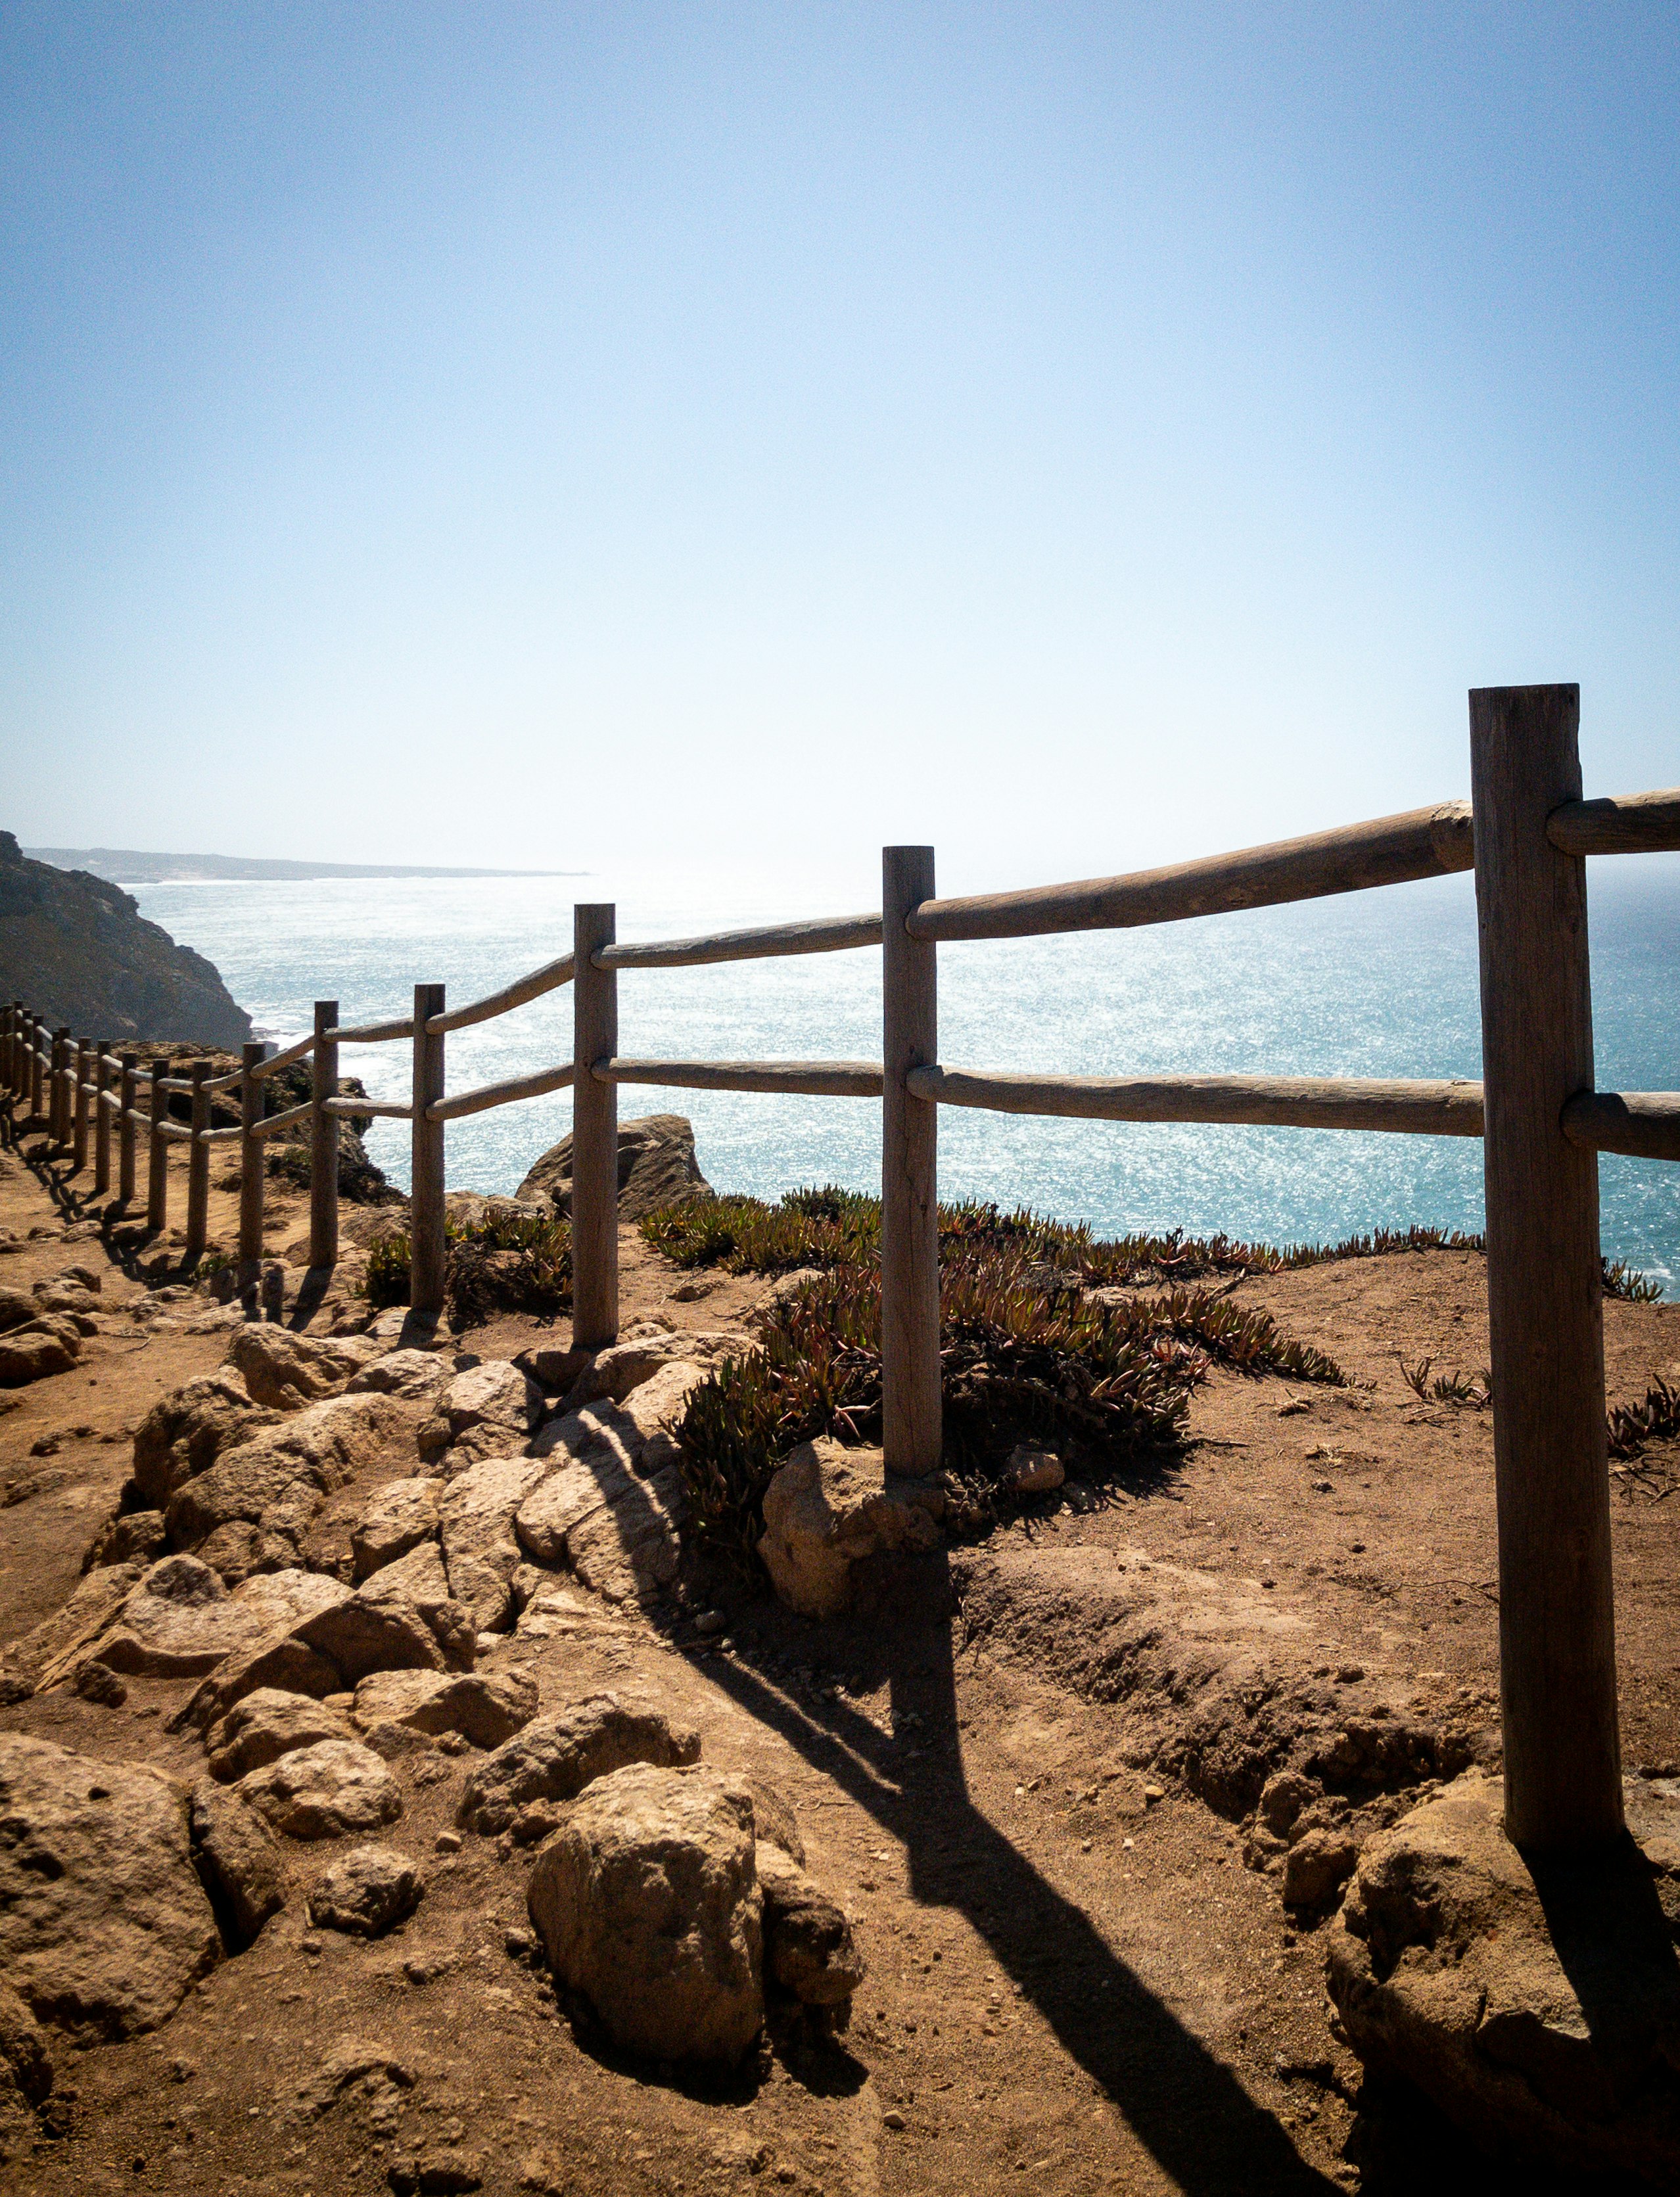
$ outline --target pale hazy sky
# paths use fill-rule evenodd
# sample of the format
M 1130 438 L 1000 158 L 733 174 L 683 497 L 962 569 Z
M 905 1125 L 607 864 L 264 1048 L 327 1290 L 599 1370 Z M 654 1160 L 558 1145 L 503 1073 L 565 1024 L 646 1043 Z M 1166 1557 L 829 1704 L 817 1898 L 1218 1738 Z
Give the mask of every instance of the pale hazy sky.
M 704 866 L 770 849 L 854 863 L 887 839 L 933 839 L 947 888 L 1090 872 L 1263 838 L 1466 791 L 1465 689 L 1473 684 L 1579 678 L 1590 791 L 1680 780 L 1680 11 L 1664 4 L 1366 5 L 707 5 L 173 4 L 12 0 L 0 9 L 0 823 L 37 842 L 374 860 L 582 866 L 609 847 Z

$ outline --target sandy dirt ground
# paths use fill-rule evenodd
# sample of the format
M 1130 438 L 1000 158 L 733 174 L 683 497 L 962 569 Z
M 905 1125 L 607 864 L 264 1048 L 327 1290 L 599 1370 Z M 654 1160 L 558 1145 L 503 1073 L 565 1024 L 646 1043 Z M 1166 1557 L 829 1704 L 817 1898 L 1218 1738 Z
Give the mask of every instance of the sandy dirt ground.
M 1376 2092 L 1336 2038 L 1322 1980 L 1321 1913 L 1291 1911 L 1253 1837 L 1256 1762 L 1295 1715 L 1419 1730 L 1445 1759 L 1497 1761 L 1497 1591 L 1491 1429 L 1486 1412 L 1419 1403 L 1399 1370 L 1425 1355 L 1471 1371 L 1486 1363 L 1485 1271 L 1476 1255 L 1439 1251 L 1346 1262 L 1246 1284 L 1237 1294 L 1338 1359 L 1361 1386 L 1341 1391 L 1220 1373 L 1197 1396 L 1185 1456 L 1124 1490 L 1070 1486 L 988 1540 L 943 1551 L 844 1624 L 806 1624 L 762 1596 L 731 1602 L 721 1638 L 607 1603 L 564 1638 L 503 1639 L 482 1667 L 524 1670 L 549 1708 L 604 1684 L 646 1693 L 701 1730 L 704 1760 L 768 1777 L 793 1804 L 814 1874 L 851 1910 L 869 1971 L 845 2035 L 824 2047 L 771 2043 L 722 2083 L 621 2059 L 572 2016 L 527 1950 L 525 1892 L 533 1852 L 449 1835 L 470 1759 L 438 1751 L 403 1760 L 404 1815 L 384 1836 L 424 1864 L 427 1890 L 411 1921 L 371 1943 L 307 1927 L 304 1898 L 332 1858 L 331 1844 L 287 1846 L 291 1898 L 249 1951 L 222 1962 L 155 2035 L 56 2057 L 55 2104 L 32 2150 L 0 2171 L 0 2188 L 65 2197 L 109 2191 L 335 2193 L 399 2187 L 403 2160 L 443 2160 L 426 2187 L 560 2194 L 789 2190 L 848 2197 L 1000 2190 L 1255 2193 L 1547 2186 L 1473 2155 L 1416 2100 Z M 82 1262 L 104 1270 L 101 1323 L 73 1369 L 0 1398 L 0 1645 L 58 1609 L 128 1471 L 132 1431 L 154 1400 L 223 1358 L 231 1313 L 115 1256 L 90 1208 L 33 1145 L 0 1154 L 0 1286 L 22 1289 Z M 1657 1451 L 1613 1495 L 1625 1752 L 1630 1774 L 1671 1770 L 1680 1750 L 1672 1462 Z M 0 1709 L 0 1727 L 194 1780 L 204 1771 L 197 1737 L 165 1728 L 190 1685 L 135 1680 L 115 1709 L 60 1690 Z M 704 1330 L 737 1325 L 767 1293 L 762 1282 L 678 1274 L 623 1232 L 623 1313 Z M 1680 1307 L 1609 1306 L 1606 1328 L 1613 1401 L 1680 1369 Z M 329 2054 L 373 2039 L 412 2076 L 311 2113 L 304 2094 Z M 286 1314 L 314 1334 L 360 1317 L 354 1214 L 335 1280 Z M 492 1358 L 570 1336 L 513 1317 L 444 1342 Z M 1398 1774 L 1349 1789 L 1350 1822 L 1391 1821 L 1428 1781 Z M 300 1202 L 271 1198 L 269 1243 L 281 1252 L 305 1226 Z M 340 1522 L 403 1464 L 388 1459 L 333 1504 Z M 216 1190 L 211 1234 L 232 1240 L 233 1196 Z

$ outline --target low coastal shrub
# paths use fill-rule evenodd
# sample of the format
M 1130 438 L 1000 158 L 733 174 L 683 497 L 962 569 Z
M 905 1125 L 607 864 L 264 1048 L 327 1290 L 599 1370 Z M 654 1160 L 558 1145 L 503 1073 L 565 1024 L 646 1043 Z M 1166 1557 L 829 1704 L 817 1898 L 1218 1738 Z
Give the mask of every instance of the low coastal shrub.
M 455 1325 L 477 1325 L 503 1311 L 521 1311 L 549 1317 L 569 1309 L 571 1302 L 571 1244 L 569 1220 L 513 1214 L 491 1210 L 464 1224 L 446 1217 L 446 1305 Z M 410 1291 L 411 1242 L 407 1231 L 392 1231 L 370 1246 L 362 1289 L 364 1298 L 378 1308 L 408 1303 Z

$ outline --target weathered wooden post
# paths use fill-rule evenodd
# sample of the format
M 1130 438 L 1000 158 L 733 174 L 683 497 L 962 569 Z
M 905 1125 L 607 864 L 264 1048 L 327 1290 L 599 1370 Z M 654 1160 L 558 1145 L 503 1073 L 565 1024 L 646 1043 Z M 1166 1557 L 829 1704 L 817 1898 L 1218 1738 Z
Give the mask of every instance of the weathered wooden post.
M 119 1127 L 119 1204 L 125 1212 L 132 1207 L 136 1191 L 136 1151 L 137 1129 L 135 1116 L 137 1102 L 138 1054 L 127 1051 L 120 1056 Z
M 166 1060 L 154 1059 L 150 1065 L 148 1204 L 147 1226 L 148 1233 L 160 1233 L 167 1223 L 167 1172 L 168 1143 L 159 1127 L 168 1116 L 169 1094 L 162 1087 L 171 1065 Z
M 103 1040 L 96 1042 L 92 1061 L 95 1194 L 102 1197 L 109 1193 L 111 1171 L 111 1108 L 109 1098 L 110 1062 Z
M 0 1019 L 0 1083 L 9 1098 L 16 1093 L 16 1072 L 14 1027 L 19 1010 L 15 1005 L 9 1004 Z
M 574 985 L 573 1179 L 571 1215 L 574 1346 L 598 1350 L 616 1340 L 618 1323 L 617 1086 L 594 1078 L 593 1064 L 616 1055 L 617 1049 L 617 971 L 596 967 L 592 956 L 616 938 L 616 906 L 600 903 L 574 906 Z
M 325 1101 L 339 1094 L 338 1044 L 327 1035 L 338 1027 L 339 1005 L 336 1000 L 316 1000 L 314 1006 L 314 1045 L 311 1060 L 312 1082 L 310 1267 L 316 1270 L 333 1267 L 338 1255 L 338 1126 L 336 1118 L 325 1111 Z
M 265 1057 L 265 1047 L 262 1041 L 246 1041 L 242 1046 L 240 1090 L 240 1106 L 239 1243 L 237 1285 L 241 1297 L 255 1290 L 260 1280 L 265 1194 L 264 1153 L 262 1141 L 252 1133 L 263 1116 L 263 1084 L 256 1072 Z
M 883 855 L 883 1086 L 882 1180 L 882 1320 L 883 1449 L 888 1470 L 913 1476 L 931 1472 L 940 1464 L 942 1440 L 940 1365 L 940 1287 L 936 1195 L 937 1107 L 911 1094 L 905 1081 L 912 1068 L 937 1065 L 937 948 L 911 937 L 905 925 L 912 909 L 935 895 L 935 861 L 931 847 L 887 847 Z
M 68 1026 L 61 1026 L 53 1033 L 51 1055 L 50 1135 L 55 1145 L 67 1145 L 70 1139 L 69 1045 L 70 1036 Z
M 30 1094 L 29 1114 L 32 1124 L 42 1122 L 43 1114 L 43 1102 L 47 1095 L 43 1087 L 45 1068 L 42 1057 L 44 1044 L 45 1030 L 43 1018 L 38 1014 L 30 1017 Z
M 205 1087 L 213 1064 L 205 1058 L 191 1063 L 190 1140 L 188 1146 L 188 1194 L 184 1264 L 194 1267 L 204 1254 L 207 1239 L 208 1206 L 211 1151 L 207 1139 L 211 1126 L 211 1093 Z
M 1505 1824 L 1514 1843 L 1550 1850 L 1612 1839 L 1623 1827 L 1606 1435 L 1596 1152 L 1570 1142 L 1559 1122 L 1565 1101 L 1594 1083 L 1584 860 L 1555 849 L 1545 832 L 1549 812 L 1582 796 L 1576 686 L 1474 690 L 1469 697 L 1483 1053 L 1486 1236 L 1498 1533 Z
M 447 1248 L 445 1227 L 445 1123 L 430 1116 L 429 1109 L 444 1098 L 446 1035 L 428 1029 L 428 1023 L 445 1012 L 445 986 L 432 983 L 415 985 L 414 994 L 410 1225 L 410 1309 L 414 1314 L 436 1320 L 444 1309 L 447 1274 Z
M 76 1040 L 71 1052 L 72 1098 L 72 1173 L 80 1173 L 88 1165 L 90 1115 L 88 1089 L 92 1048 L 91 1041 L 84 1037 Z

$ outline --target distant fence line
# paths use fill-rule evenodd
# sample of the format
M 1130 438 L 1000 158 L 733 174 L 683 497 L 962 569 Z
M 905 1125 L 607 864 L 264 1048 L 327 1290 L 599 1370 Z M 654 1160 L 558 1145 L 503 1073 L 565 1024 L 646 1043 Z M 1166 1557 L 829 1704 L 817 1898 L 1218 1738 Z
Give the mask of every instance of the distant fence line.
M 252 1290 L 261 1268 L 265 1139 L 305 1119 L 311 1124 L 310 1264 L 329 1267 L 338 1257 L 337 1117 L 379 1116 L 412 1122 L 411 1306 L 435 1319 L 445 1294 L 444 1133 L 448 1122 L 571 1086 L 574 1091 L 572 1231 L 574 1342 L 599 1348 L 618 1331 L 617 1089 L 621 1083 L 881 1099 L 883 1442 L 889 1470 L 918 1476 L 937 1468 L 942 1454 L 936 1138 L 941 1104 L 1076 1118 L 1336 1128 L 1484 1139 L 1508 1828 L 1518 1842 L 1555 1849 L 1609 1838 L 1622 1826 L 1605 1430 L 1596 1152 L 1680 1160 L 1680 1093 L 1603 1094 L 1594 1088 L 1584 871 L 1586 856 L 1680 849 L 1680 789 L 1596 801 L 1582 798 L 1577 687 L 1473 690 L 1469 699 L 1473 798 L 1145 872 L 994 895 L 936 898 L 932 848 L 884 849 L 882 912 L 652 942 L 618 942 L 612 904 L 576 906 L 572 951 L 472 1005 L 446 1012 L 442 984 L 416 984 L 411 1016 L 359 1027 L 341 1024 L 337 1001 L 316 1001 L 313 1034 L 272 1057 L 249 1043 L 238 1071 L 215 1078 L 201 1061 L 184 1077 L 46 1026 L 18 1002 L 0 1018 L 0 1081 L 84 1168 L 91 1133 L 95 1193 L 109 1191 L 114 1127 L 120 1205 L 134 1204 L 138 1145 L 148 1149 L 147 1225 L 165 1226 L 168 1141 L 188 1144 L 186 1259 L 206 1247 L 210 1147 L 237 1143 L 240 1152 L 239 1282 Z M 1161 924 L 1371 889 L 1474 869 L 1480 942 L 1482 1081 L 1243 1075 L 1078 1076 L 954 1069 L 937 1058 L 937 943 Z M 637 1059 L 617 1054 L 618 973 L 876 947 L 883 950 L 883 1048 L 879 1062 Z M 445 1097 L 445 1040 L 571 983 L 574 989 L 574 1057 L 532 1074 Z M 338 1096 L 339 1046 L 385 1041 L 412 1046 L 412 1098 L 403 1104 Z M 311 1099 L 264 1119 L 263 1080 L 308 1057 Z M 211 1127 L 211 1094 L 239 1089 L 239 1126 Z M 167 1117 L 175 1093 L 189 1097 L 189 1122 Z

